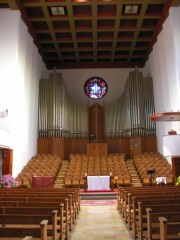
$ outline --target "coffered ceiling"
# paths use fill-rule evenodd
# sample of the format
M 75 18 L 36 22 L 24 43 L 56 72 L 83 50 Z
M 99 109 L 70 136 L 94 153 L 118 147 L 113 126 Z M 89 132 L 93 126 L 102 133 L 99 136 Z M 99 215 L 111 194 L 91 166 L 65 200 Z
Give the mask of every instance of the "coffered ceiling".
M 143 67 L 150 53 L 164 22 L 168 15 L 171 6 L 179 6 L 180 0 L 173 1 L 171 0 L 116 0 L 0 0 L 0 8 L 9 7 L 13 10 L 19 9 L 23 19 L 38 48 L 40 54 L 48 69 L 89 68 L 106 68 L 139 67 Z

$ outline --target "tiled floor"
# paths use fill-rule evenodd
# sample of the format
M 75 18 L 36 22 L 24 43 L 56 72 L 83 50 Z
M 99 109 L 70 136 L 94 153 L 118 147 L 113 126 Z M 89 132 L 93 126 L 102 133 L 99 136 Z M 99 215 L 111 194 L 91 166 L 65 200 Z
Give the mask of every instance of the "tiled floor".
M 81 209 L 73 230 L 70 236 L 69 240 L 129 240 L 133 239 L 130 234 L 130 233 L 127 229 L 126 225 L 120 215 L 115 205 L 111 206 L 81 206 Z

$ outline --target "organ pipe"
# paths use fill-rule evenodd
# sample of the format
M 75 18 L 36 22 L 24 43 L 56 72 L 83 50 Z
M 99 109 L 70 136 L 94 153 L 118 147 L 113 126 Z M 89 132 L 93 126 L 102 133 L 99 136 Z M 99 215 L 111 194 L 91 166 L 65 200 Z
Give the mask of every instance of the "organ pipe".
M 40 79 L 39 90 L 38 113 L 38 125 L 39 137 L 67 137 L 71 135 L 78 137 L 88 137 L 88 106 L 85 104 L 80 104 L 72 99 L 68 94 L 64 81 L 61 74 L 55 71 L 49 74 L 49 79 Z M 73 121 L 77 124 L 72 125 Z
M 105 109 L 106 137 L 110 137 L 119 136 L 117 137 L 126 136 L 144 136 L 155 135 L 155 123 L 150 120 L 150 116 L 154 111 L 153 83 L 151 78 L 143 78 L 142 73 L 137 70 L 130 72 L 128 79 L 126 84 L 124 93 L 117 100 L 112 103 L 105 105 Z M 115 118 L 116 115 L 117 122 L 114 120 Z

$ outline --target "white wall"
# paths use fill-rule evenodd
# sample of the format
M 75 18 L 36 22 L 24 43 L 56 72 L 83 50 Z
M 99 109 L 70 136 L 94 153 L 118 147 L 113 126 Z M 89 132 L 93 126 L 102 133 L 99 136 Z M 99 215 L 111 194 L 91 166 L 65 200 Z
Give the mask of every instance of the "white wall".
M 13 149 L 13 176 L 16 176 L 29 159 L 36 153 L 37 141 L 37 125 L 38 87 L 39 79 L 47 77 L 49 72 L 45 67 L 31 38 L 24 23 L 22 22 L 19 11 L 15 11 L 0 9 L 0 27 L 1 31 L 0 46 L 0 112 L 8 108 L 8 116 L 0 119 L 0 145 L 9 147 Z M 145 67 L 143 70 L 144 74 L 153 78 L 155 102 L 156 112 L 171 111 L 175 111 L 180 110 L 180 90 L 179 86 L 180 82 L 180 30 L 179 26 L 180 18 L 180 8 L 171 8 L 170 15 L 166 21 Z M 107 102 L 113 101 L 122 94 L 129 72 L 135 69 L 88 69 L 80 70 L 56 70 L 62 73 L 68 90 L 71 96 L 80 101 L 86 101 L 90 100 L 85 96 L 83 89 L 84 83 L 89 77 L 96 76 L 104 78 L 107 82 L 109 86 L 109 92 L 104 99 Z M 173 129 L 180 133 L 179 121 L 175 123 L 157 123 L 158 148 L 162 153 L 162 136 L 166 134 L 169 130 Z
M 163 30 L 159 35 L 156 43 L 153 48 L 153 50 L 145 67 L 144 72 L 149 73 L 153 79 L 154 91 L 155 105 L 155 109 L 156 113 L 160 112 L 169 111 L 176 111 L 180 110 L 180 89 L 179 85 L 180 81 L 180 30 L 179 26 L 180 18 L 180 6 L 175 8 L 171 8 L 169 17 L 168 17 L 163 26 Z M 157 122 L 157 126 L 158 148 L 159 152 L 163 153 L 162 135 L 167 135 L 169 130 L 175 130 L 180 134 L 180 122 Z
M 134 71 L 136 69 L 129 68 L 117 69 L 119 68 L 113 69 L 100 69 L 96 68 L 98 69 L 80 69 L 56 70 L 57 72 L 61 72 L 69 93 L 72 98 L 80 102 L 87 103 L 88 101 L 90 105 L 98 101 L 99 104 L 103 104 L 103 102 L 111 102 L 117 99 L 123 93 L 128 76 L 130 71 Z M 108 86 L 108 92 L 105 96 L 105 97 L 100 100 L 93 100 L 87 97 L 85 93 L 84 92 L 84 83 L 90 78 L 95 76 L 97 76 L 102 78 L 107 82 Z M 44 73 L 44 78 L 48 78 L 49 73 L 53 71 L 47 71 L 45 72 Z M 143 69 L 139 69 L 140 72 Z
M 43 66 L 41 58 L 33 41 L 27 30 L 26 26 L 22 20 L 19 11 L 12 11 L 8 9 L 4 9 L 0 11 L 0 28 L 1 30 L 0 47 L 0 112 L 8 108 L 8 116 L 0 119 L 0 146 L 6 146 L 13 149 L 13 176 L 16 176 L 20 172 L 22 168 L 31 157 L 37 153 L 37 113 L 38 91 L 38 86 Z

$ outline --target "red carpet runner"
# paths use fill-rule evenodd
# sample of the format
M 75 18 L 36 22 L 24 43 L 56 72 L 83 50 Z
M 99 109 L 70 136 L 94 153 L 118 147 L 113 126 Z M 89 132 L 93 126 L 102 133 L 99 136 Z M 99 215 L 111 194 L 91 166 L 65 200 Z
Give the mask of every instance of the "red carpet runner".
M 117 200 L 115 199 L 111 199 L 109 200 L 81 200 L 81 206 L 114 206 L 112 205 L 116 206 L 117 204 Z

